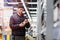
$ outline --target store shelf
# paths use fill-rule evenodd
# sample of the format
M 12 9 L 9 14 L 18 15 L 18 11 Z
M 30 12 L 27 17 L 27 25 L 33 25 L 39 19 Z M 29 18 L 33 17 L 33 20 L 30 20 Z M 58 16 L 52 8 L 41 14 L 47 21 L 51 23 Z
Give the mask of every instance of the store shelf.
M 6 3 L 10 4 L 14 4 L 23 3 L 21 2 L 3 2 Z M 26 2 L 24 3 L 31 4 L 37 4 L 37 2 Z
M 34 10 L 35 9 L 36 10 L 38 8 L 29 8 L 31 11 L 31 9 Z

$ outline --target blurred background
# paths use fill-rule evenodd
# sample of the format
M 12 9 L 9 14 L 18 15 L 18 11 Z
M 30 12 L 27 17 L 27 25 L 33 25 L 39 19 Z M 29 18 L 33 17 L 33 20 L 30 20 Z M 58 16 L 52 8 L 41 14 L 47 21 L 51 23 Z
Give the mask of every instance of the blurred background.
M 52 37 L 50 36 L 51 35 L 51 33 L 53 34 L 53 40 L 60 40 L 60 0 L 49 0 L 49 1 L 48 0 L 2 0 L 0 1 L 0 40 L 12 40 L 12 35 L 11 35 L 12 31 L 9 26 L 10 17 L 11 17 L 11 15 L 15 14 L 17 12 L 18 3 L 20 6 L 23 6 L 25 10 L 24 10 L 23 14 L 24 13 L 24 16 L 27 16 L 29 18 L 29 21 L 31 25 L 31 27 L 28 29 L 26 28 L 26 38 L 28 38 L 29 40 L 46 40 L 49 39 L 50 40 Z M 50 34 L 47 34 L 47 32 L 49 32 L 49 30 L 51 30 Z M 47 2 L 52 2 L 51 5 L 50 5 L 50 3 Z M 48 21 L 49 19 L 48 18 L 50 18 L 51 20 L 50 21 Z M 50 10 L 52 10 L 51 12 Z M 47 26 L 49 26 L 48 28 Z M 52 26 L 49 25 L 52 25 Z M 51 6 L 49 7 L 49 6 Z M 52 20 L 52 19 L 54 19 Z M 54 26 L 52 27 L 52 26 Z M 48 38 L 46 39 L 46 38 Z M 49 38 L 51 38 L 49 39 Z M 53 8 L 52 8 L 53 7 Z M 50 8 L 51 8 L 51 9 Z M 50 9 L 50 10 L 49 9 Z M 52 29 L 52 30 L 51 30 Z M 52 32 L 53 32 L 53 33 Z

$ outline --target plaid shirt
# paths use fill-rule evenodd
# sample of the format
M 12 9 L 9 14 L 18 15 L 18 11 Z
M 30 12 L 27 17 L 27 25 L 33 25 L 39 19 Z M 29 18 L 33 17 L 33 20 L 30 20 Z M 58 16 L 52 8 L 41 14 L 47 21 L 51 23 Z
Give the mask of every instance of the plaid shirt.
M 23 27 L 21 27 L 18 25 L 26 19 L 26 16 L 22 16 L 21 18 L 18 14 L 13 14 L 10 19 L 10 26 L 12 30 L 12 35 L 17 35 L 24 36 L 25 34 L 25 27 L 29 28 L 30 27 L 30 23 L 29 22 Z

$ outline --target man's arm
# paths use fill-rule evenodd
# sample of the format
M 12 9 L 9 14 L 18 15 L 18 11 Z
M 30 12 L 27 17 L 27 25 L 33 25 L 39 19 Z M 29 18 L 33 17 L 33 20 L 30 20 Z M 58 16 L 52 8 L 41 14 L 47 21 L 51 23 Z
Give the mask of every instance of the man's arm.
M 19 24 L 14 24 L 14 18 L 12 16 L 10 19 L 10 25 L 11 29 L 14 29 L 19 28 Z
M 14 22 L 15 22 L 13 17 L 11 17 L 10 20 L 10 26 L 12 29 L 16 29 L 22 27 L 26 26 L 25 25 L 25 24 L 22 23 L 18 24 L 14 24 Z

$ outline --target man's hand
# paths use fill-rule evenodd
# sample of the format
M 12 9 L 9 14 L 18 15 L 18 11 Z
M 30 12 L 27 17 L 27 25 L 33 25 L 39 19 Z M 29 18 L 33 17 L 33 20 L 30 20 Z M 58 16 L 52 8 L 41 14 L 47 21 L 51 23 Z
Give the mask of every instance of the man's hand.
M 24 24 L 28 23 L 28 19 L 25 19 L 23 23 L 26 23 Z
M 19 24 L 20 27 L 24 27 L 25 26 L 25 22 L 24 24 L 23 22 Z
M 26 19 L 21 23 L 19 25 L 20 27 L 24 27 L 26 24 L 27 22 L 28 24 L 28 19 Z

